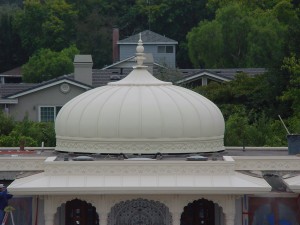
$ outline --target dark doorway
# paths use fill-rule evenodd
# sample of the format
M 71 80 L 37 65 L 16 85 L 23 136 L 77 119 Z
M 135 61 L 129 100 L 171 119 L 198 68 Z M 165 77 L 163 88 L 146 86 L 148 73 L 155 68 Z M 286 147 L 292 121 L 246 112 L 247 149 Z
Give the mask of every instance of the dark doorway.
M 184 206 L 184 211 L 181 216 L 181 222 L 180 220 L 181 225 L 212 225 L 223 224 L 220 220 L 220 214 L 221 212 L 220 207 L 215 204 L 211 201 L 204 199 L 200 199 L 188 204 L 185 208 Z M 217 211 L 219 211 L 220 212 L 216 212 L 216 208 L 217 206 Z
M 89 203 L 82 201 L 78 199 L 73 199 L 75 200 L 69 201 L 67 202 L 65 206 L 65 225 L 99 225 L 99 217 L 96 211 L 96 208 Z

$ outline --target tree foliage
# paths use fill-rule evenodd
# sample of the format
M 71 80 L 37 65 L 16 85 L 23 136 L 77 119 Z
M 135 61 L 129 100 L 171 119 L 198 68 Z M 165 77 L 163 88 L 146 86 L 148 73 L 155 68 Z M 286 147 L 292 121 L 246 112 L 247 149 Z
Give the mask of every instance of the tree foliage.
M 291 101 L 292 103 L 292 108 L 295 116 L 299 117 L 300 119 L 300 59 L 297 59 L 295 55 L 290 56 L 292 57 L 285 58 L 283 64 L 282 68 L 288 72 L 290 77 L 289 83 L 287 89 L 282 93 L 284 94 L 280 98 L 284 101 Z
M 60 52 L 56 52 L 49 49 L 43 49 L 39 50 L 36 54 L 31 57 L 28 62 L 22 67 L 23 71 L 23 80 L 30 83 L 37 83 L 55 78 L 64 74 L 68 74 L 73 72 L 73 60 L 75 55 L 79 53 L 78 49 L 74 46 L 70 46 L 69 48 L 64 49 Z
M 1 48 L 0 55 L 0 70 L 5 71 L 13 68 L 17 65 L 24 63 L 26 59 L 26 54 L 22 48 L 20 39 L 16 32 L 13 30 L 12 23 L 14 17 L 19 9 L 16 5 L 11 5 L 5 4 L 7 5 L 0 5 L 0 50 Z
M 23 143 L 27 146 L 35 147 L 40 146 L 44 141 L 44 146 L 51 147 L 55 146 L 55 138 L 54 123 L 34 122 L 30 121 L 26 115 L 23 120 L 24 121 L 19 122 L 15 121 L 12 117 L 9 117 L 0 110 L 0 147 L 17 147 Z
M 48 48 L 54 50 L 59 51 L 75 42 L 77 11 L 72 8 L 74 7 L 63 0 L 47 0 L 43 2 L 36 0 L 26 0 L 24 3 L 23 10 L 20 9 L 14 20 L 14 28 L 18 33 L 22 41 L 22 45 L 29 55 L 31 55 L 42 48 Z
M 250 67 L 272 67 L 277 64 L 283 59 L 285 51 L 285 47 L 288 43 L 286 37 L 288 28 L 290 22 L 297 18 L 295 12 L 290 10 L 292 6 L 286 1 L 279 3 L 269 10 L 263 10 L 259 8 L 252 8 L 239 2 L 235 1 L 225 5 L 217 10 L 215 19 L 206 23 L 200 22 L 198 26 L 193 29 L 187 36 L 189 49 L 189 55 L 194 66 L 200 66 L 208 68 L 214 68 Z M 206 54 L 212 50 L 216 57 L 214 58 Z M 208 40 L 208 36 L 217 36 Z M 215 29 L 208 29 L 208 27 L 215 27 Z M 216 42 L 221 44 L 216 47 Z

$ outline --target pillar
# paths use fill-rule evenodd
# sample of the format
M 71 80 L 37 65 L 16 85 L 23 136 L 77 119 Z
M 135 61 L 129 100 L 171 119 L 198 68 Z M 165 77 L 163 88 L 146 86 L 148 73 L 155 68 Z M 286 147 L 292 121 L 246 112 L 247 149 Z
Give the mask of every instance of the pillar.
M 44 211 L 45 225 L 54 225 L 54 219 L 57 207 L 55 206 L 54 201 L 52 196 L 45 196 L 44 201 Z
M 100 222 L 99 220 L 100 225 L 107 225 L 108 219 L 108 211 L 102 211 L 100 215 L 99 214 L 100 219 L 99 217 Z
M 235 203 L 236 199 L 238 196 L 233 195 L 229 195 L 225 197 L 225 205 L 222 205 L 223 211 L 225 215 L 225 225 L 235 225 L 235 211 L 236 211 L 235 207 Z
M 45 223 L 45 225 L 54 225 L 54 213 L 44 213 Z
M 207 86 L 208 80 L 207 82 L 207 77 L 202 77 L 202 86 Z
M 172 225 L 180 225 L 181 213 L 182 212 L 176 212 L 172 214 L 172 218 L 173 220 L 172 223 L 173 221 Z
M 229 213 L 225 214 L 225 225 L 234 225 L 235 223 L 234 224 L 235 220 L 235 213 Z

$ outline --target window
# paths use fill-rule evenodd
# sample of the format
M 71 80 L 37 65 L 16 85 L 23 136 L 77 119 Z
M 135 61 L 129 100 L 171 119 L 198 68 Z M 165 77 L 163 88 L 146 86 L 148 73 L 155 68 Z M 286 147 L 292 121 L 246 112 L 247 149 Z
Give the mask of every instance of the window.
M 59 111 L 62 107 L 63 106 L 41 106 L 39 112 L 39 121 L 42 122 L 54 122 L 55 119 Z
M 173 46 L 157 46 L 157 52 L 160 53 L 173 53 Z

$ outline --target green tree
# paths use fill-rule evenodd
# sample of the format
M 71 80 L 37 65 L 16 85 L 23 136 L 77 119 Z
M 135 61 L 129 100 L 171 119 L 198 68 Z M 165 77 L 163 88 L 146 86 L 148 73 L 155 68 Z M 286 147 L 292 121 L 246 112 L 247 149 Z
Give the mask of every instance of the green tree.
M 200 22 L 198 27 L 193 28 L 193 29 L 187 36 L 188 42 L 189 56 L 194 66 L 199 67 L 203 67 L 204 65 L 209 68 L 217 68 L 223 64 L 222 59 L 222 53 L 219 49 L 223 49 L 223 44 L 222 28 L 219 22 L 217 21 L 210 22 L 206 21 Z M 206 51 L 199 51 L 199 49 L 206 49 Z
M 222 28 L 223 40 L 224 44 L 221 50 L 222 56 L 224 61 L 225 67 L 241 67 L 244 65 L 247 48 L 247 43 L 246 39 L 250 28 L 248 12 L 246 7 L 241 4 L 233 3 L 217 10 L 216 16 L 216 20 L 221 24 Z
M 12 130 L 15 125 L 15 122 L 11 116 L 7 115 L 2 111 L 4 110 L 0 110 L 0 136 L 4 135 L 8 135 Z
M 247 36 L 247 51 L 246 62 L 245 66 L 250 67 L 256 66 L 259 67 L 265 67 L 269 68 L 274 66 L 281 62 L 284 56 L 284 45 L 285 37 L 287 30 L 285 25 L 279 22 L 279 21 L 274 15 L 268 11 L 264 12 L 259 11 L 255 11 L 252 17 L 250 18 L 251 22 L 251 29 Z
M 22 49 L 21 42 L 18 35 L 14 31 L 12 27 L 12 22 L 15 15 L 19 9 L 16 5 L 0 5 L 0 50 L 1 48 L 0 55 L 0 73 L 20 65 L 25 61 L 26 55 Z
M 73 9 L 72 5 L 68 4 L 63 0 L 48 0 L 44 1 L 34 0 L 26 0 L 24 3 L 24 8 L 18 12 L 13 23 L 14 24 L 14 28 L 21 38 L 22 42 L 22 45 L 30 55 L 42 48 L 47 48 L 58 51 L 69 46 L 72 42 L 73 44 L 75 40 L 76 29 L 75 29 L 77 14 L 76 10 Z
M 79 53 L 79 50 L 75 46 L 71 46 L 71 47 L 64 49 L 60 52 L 56 52 L 49 49 L 42 49 L 32 56 L 26 64 L 22 67 L 23 71 L 23 80 L 26 82 L 37 83 L 55 78 L 62 75 L 70 73 L 73 71 L 73 60 L 75 55 Z
M 228 68 L 237 67 L 272 67 L 277 64 L 283 59 L 284 53 L 284 47 L 286 42 L 285 38 L 287 31 L 286 24 L 280 22 L 276 15 L 277 10 L 263 10 L 258 8 L 252 9 L 247 7 L 247 4 L 243 4 L 238 2 L 233 2 L 223 6 L 216 11 L 216 16 L 214 20 L 205 23 L 201 22 L 198 26 L 189 32 L 188 39 L 189 55 L 194 66 L 197 66 L 203 62 L 205 62 L 203 66 L 207 68 L 212 67 L 224 67 Z M 221 33 L 216 38 L 222 37 L 222 45 L 218 48 L 214 48 L 215 60 L 214 64 L 211 55 L 204 53 L 211 51 L 211 46 L 215 45 L 215 38 L 208 39 L 207 37 L 216 35 L 221 28 Z M 209 25 L 216 29 L 206 29 Z M 220 28 L 214 24 L 219 24 Z
M 41 146 L 42 142 L 44 142 L 44 146 L 51 147 L 55 146 L 55 136 L 54 123 L 50 122 L 49 123 L 39 122 L 34 122 L 29 120 L 27 114 L 21 122 L 15 122 L 12 118 L 8 117 L 1 112 L 0 113 L 0 127 L 2 128 L 2 125 L 5 125 L 5 129 L 0 130 L 1 131 L 0 136 L 0 147 L 15 147 L 23 145 L 33 147 Z
M 290 77 L 289 83 L 287 88 L 283 93 L 282 97 L 280 98 L 284 101 L 291 101 L 292 103 L 292 107 L 295 117 L 296 115 L 299 119 L 300 117 L 300 59 L 299 59 L 295 57 L 297 56 L 293 55 L 288 58 L 285 58 L 283 64 L 282 68 L 288 72 Z

